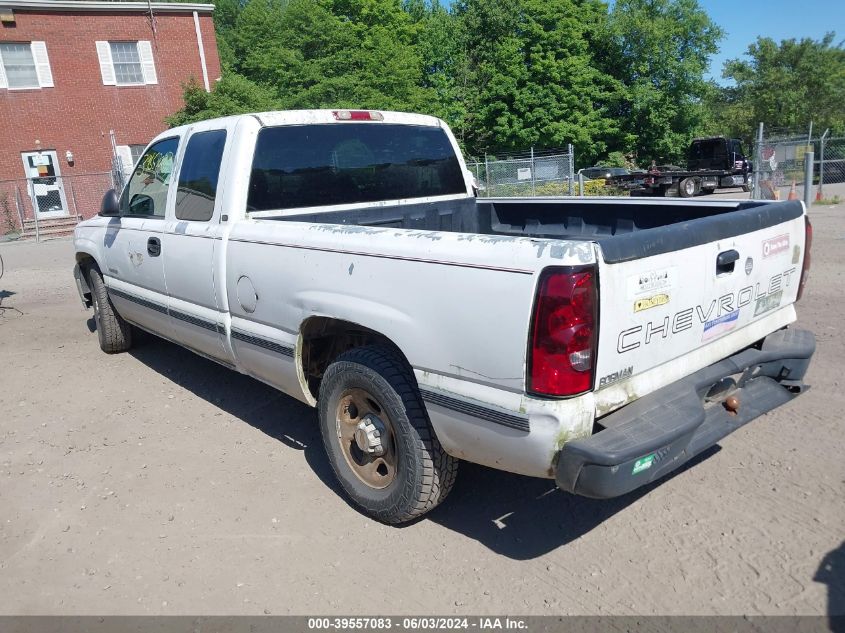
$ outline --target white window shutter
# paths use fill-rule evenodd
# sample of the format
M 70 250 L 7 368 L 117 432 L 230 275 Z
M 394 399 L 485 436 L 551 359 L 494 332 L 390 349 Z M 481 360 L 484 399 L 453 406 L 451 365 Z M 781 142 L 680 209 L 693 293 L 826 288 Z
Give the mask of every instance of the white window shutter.
M 150 41 L 138 41 L 138 51 L 145 83 L 148 84 L 158 84 L 157 77 Z
M 116 154 L 120 159 L 122 166 L 124 176 L 128 179 L 132 174 L 134 166 L 132 158 L 131 148 L 127 145 L 118 145 L 116 148 Z
M 112 61 L 111 48 L 108 41 L 96 41 L 96 48 L 99 61 L 102 79 L 104 85 L 116 85 L 116 80 L 114 68 Z
M 2 56 L 0 56 L 0 89 L 4 89 L 8 87 L 7 80 L 2 60 Z
M 35 63 L 36 71 L 40 87 L 54 87 L 54 84 L 47 51 L 46 43 L 42 41 L 32 41 L 30 45 L 33 58 Z

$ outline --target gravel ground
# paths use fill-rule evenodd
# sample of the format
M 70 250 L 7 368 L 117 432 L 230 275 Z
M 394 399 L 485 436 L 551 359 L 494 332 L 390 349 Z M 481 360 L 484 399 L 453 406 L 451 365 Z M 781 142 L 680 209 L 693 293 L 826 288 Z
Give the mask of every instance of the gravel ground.
M 0 244 L 6 267 L 0 294 L 0 614 L 490 614 L 845 614 L 845 466 L 841 411 L 845 408 L 841 314 L 845 309 L 842 248 L 845 237 L 845 206 L 813 208 L 815 235 L 812 277 L 807 295 L 799 306 L 800 324 L 815 331 L 820 345 L 807 379 L 814 387 L 799 399 L 741 429 L 660 485 L 612 501 L 590 501 L 556 491 L 551 483 L 464 464 L 450 499 L 425 519 L 401 528 L 385 527 L 358 514 L 339 495 L 321 446 L 314 411 L 265 386 L 150 336 L 128 354 L 109 356 L 100 353 L 87 313 L 80 307 L 71 275 L 72 242 Z

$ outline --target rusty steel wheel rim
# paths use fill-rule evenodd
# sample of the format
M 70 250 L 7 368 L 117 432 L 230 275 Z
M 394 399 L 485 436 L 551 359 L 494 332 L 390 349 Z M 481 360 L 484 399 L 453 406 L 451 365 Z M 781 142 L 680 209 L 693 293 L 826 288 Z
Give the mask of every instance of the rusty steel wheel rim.
M 358 388 L 343 390 L 338 401 L 336 412 L 336 433 L 341 450 L 347 463 L 354 474 L 366 485 L 375 489 L 384 489 L 395 480 L 397 469 L 397 460 L 393 424 L 381 403 L 368 391 Z

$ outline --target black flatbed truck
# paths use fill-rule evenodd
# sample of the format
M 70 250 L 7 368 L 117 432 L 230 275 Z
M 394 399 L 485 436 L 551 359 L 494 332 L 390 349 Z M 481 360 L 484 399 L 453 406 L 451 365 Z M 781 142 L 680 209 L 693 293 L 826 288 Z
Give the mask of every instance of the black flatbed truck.
M 606 180 L 607 185 L 629 191 L 632 196 L 671 197 L 681 197 L 688 198 L 703 194 L 709 194 L 720 188 L 742 187 L 745 192 L 750 190 L 752 167 L 751 163 L 744 154 L 740 140 L 723 137 L 708 137 L 693 140 L 688 151 L 687 169 L 671 166 L 657 166 L 653 164 L 648 171 L 638 172 L 611 177 Z

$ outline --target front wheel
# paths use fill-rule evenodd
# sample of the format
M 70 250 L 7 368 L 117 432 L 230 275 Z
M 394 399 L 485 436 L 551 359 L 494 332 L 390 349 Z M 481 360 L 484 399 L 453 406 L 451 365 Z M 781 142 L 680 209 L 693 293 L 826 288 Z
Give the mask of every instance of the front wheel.
M 117 353 L 126 351 L 132 346 L 132 326 L 119 315 L 109 297 L 108 292 L 99 270 L 92 267 L 89 271 L 89 279 L 95 323 L 100 347 L 105 353 Z
M 353 349 L 339 356 L 328 368 L 321 382 L 319 394 L 319 420 L 324 445 L 334 472 L 347 495 L 365 513 L 385 523 L 397 524 L 417 518 L 435 507 L 447 496 L 456 478 L 458 461 L 443 450 L 432 429 L 411 371 L 397 354 L 387 346 L 375 345 Z

